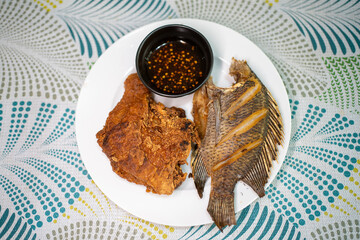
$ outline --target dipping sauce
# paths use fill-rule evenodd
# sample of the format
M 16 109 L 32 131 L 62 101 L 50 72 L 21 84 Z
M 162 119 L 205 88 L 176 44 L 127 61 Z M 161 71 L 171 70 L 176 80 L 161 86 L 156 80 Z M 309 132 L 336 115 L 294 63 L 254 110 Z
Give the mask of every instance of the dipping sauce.
M 182 40 L 178 40 L 176 41 L 170 41 L 163 44 L 150 53 L 147 62 L 147 71 L 152 83 L 156 88 L 165 93 L 173 93 L 177 94 L 186 92 L 197 87 L 201 83 L 201 79 L 203 76 L 205 67 L 201 58 L 203 55 L 197 47 Z

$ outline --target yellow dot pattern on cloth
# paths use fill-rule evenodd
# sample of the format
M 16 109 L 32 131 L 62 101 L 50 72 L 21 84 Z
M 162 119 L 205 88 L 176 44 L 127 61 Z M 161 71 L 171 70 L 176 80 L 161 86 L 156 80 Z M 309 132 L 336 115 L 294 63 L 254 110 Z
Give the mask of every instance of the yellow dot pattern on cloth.
M 49 12 L 53 9 L 55 9 L 59 6 L 58 5 L 63 3 L 63 1 L 61 0 L 52 1 L 50 0 L 34 0 L 35 4 L 36 3 L 43 8 L 48 12 Z
M 280 1 L 278 0 L 265 0 L 265 3 L 269 5 L 270 7 L 274 5 L 273 4 L 277 3 Z
M 120 220 L 126 223 L 131 224 L 138 228 L 140 230 L 147 234 L 151 239 L 160 239 L 156 236 L 157 234 L 160 238 L 161 239 L 166 239 L 168 238 L 168 234 L 173 232 L 176 230 L 174 228 L 169 226 L 165 226 L 165 229 L 159 229 L 159 227 L 154 225 L 154 224 L 139 218 L 134 217 L 126 216 L 127 219 L 123 220 Z
M 100 200 L 97 197 L 93 192 L 88 193 L 91 195 L 92 195 L 92 196 L 101 209 L 104 214 L 105 214 L 105 211 L 101 203 L 100 204 Z M 106 200 L 108 205 L 111 211 L 111 209 L 110 204 L 107 198 L 98 187 L 92 179 L 91 183 L 96 187 Z
M 348 199 L 343 198 L 341 195 L 337 197 L 339 198 L 337 199 L 341 200 L 354 210 L 356 212 L 359 214 L 359 210 L 350 202 L 346 200 Z M 350 216 L 350 213 L 345 211 L 344 209 L 340 208 L 340 211 L 349 216 Z M 352 192 L 350 189 L 350 193 Z M 337 207 L 336 209 L 338 209 Z
M 80 197 L 79 196 L 78 201 L 83 204 L 96 216 L 97 216 L 97 215 L 93 209 L 85 200 Z
M 329 217 L 332 218 L 333 216 L 334 215 L 330 214 L 326 211 L 325 213 L 324 211 L 324 215 Z M 332 203 L 332 205 L 333 205 L 333 204 Z
M 166 225 L 164 226 L 168 229 L 169 229 L 170 232 L 174 232 L 174 228 Z
M 349 177 L 349 181 L 352 183 L 354 183 L 357 187 L 358 185 L 359 190 L 360 188 L 359 181 L 356 181 L 354 177 Z M 357 195 L 356 193 L 353 193 L 354 197 L 356 197 L 358 198 L 355 199 L 360 200 L 360 197 L 357 197 Z M 343 187 L 347 190 L 350 188 L 347 186 Z
M 110 211 L 112 210 L 109 199 L 108 199 L 104 193 L 102 191 L 101 193 L 106 201 L 107 204 Z
M 349 188 L 348 186 L 344 186 L 344 189 L 348 191 L 350 191 L 348 192 L 358 200 L 360 200 L 360 196 L 359 198 L 358 195 L 354 190 Z
M 358 168 L 355 167 L 353 170 L 353 172 L 357 174 L 359 176 L 360 176 L 360 172 Z M 358 160 L 358 162 L 359 162 L 359 161 Z
M 142 225 L 133 221 L 127 220 L 120 220 L 123 222 L 129 224 L 131 224 L 137 228 L 145 233 L 150 237 L 152 238 L 150 239 L 158 239 L 152 232 L 147 230 L 147 228 L 146 228 Z
M 86 214 L 81 211 L 81 210 L 77 208 L 72 205 L 71 207 L 70 205 L 70 209 L 78 213 L 83 216 L 86 216 Z

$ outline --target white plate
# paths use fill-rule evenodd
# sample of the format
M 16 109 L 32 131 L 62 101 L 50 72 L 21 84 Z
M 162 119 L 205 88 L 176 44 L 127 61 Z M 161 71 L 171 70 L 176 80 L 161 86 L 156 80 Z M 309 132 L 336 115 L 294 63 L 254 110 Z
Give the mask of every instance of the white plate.
M 135 54 L 140 43 L 149 32 L 162 25 L 174 23 L 185 24 L 198 30 L 207 38 L 212 47 L 215 60 L 212 74 L 215 84 L 224 87 L 230 86 L 233 81 L 228 75 L 228 69 L 232 57 L 246 60 L 251 68 L 270 91 L 278 103 L 284 121 L 285 133 L 285 144 L 280 149 L 278 161 L 274 163 L 268 184 L 273 181 L 284 160 L 290 138 L 291 120 L 289 101 L 284 85 L 277 71 L 267 56 L 252 42 L 240 34 L 224 26 L 207 21 L 191 19 L 173 19 L 150 24 L 135 30 L 124 36 L 113 44 L 97 61 L 91 70 L 84 83 L 78 101 L 76 115 L 76 134 L 81 157 L 93 180 L 106 196 L 123 209 L 136 216 L 152 222 L 176 226 L 189 226 L 205 224 L 213 222 L 207 211 L 210 188 L 210 181 L 207 182 L 203 199 L 200 199 L 194 186 L 193 179 L 189 178 L 170 196 L 157 195 L 145 192 L 145 187 L 131 183 L 121 178 L 113 172 L 109 161 L 97 143 L 95 135 L 102 128 L 109 113 L 121 98 L 124 91 L 123 83 L 129 74 L 135 72 Z M 258 197 L 252 189 L 239 181 L 235 190 L 235 207 L 236 213 L 244 208 Z M 188 118 L 192 119 L 191 113 L 192 103 L 192 95 L 180 98 L 172 99 L 156 96 L 155 101 L 160 101 L 169 107 L 176 106 L 185 109 Z M 191 172 L 190 168 L 186 166 L 183 171 Z

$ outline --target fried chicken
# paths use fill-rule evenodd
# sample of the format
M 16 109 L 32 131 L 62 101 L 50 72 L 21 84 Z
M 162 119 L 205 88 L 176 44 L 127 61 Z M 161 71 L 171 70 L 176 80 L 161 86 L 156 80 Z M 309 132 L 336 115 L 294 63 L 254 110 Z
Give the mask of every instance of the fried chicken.
M 142 83 L 136 74 L 130 74 L 125 82 L 125 92 L 121 100 L 109 114 L 104 127 L 96 135 L 99 145 L 110 160 L 113 171 L 129 181 L 146 186 L 146 191 L 161 194 L 166 194 L 170 195 L 186 178 L 187 174 L 182 172 L 181 165 L 188 164 L 186 160 L 191 150 L 191 146 L 192 142 L 199 143 L 199 138 L 194 123 L 186 118 L 185 113 L 183 109 L 173 107 L 169 108 L 165 107 L 162 103 L 156 103 L 153 99 L 150 92 Z

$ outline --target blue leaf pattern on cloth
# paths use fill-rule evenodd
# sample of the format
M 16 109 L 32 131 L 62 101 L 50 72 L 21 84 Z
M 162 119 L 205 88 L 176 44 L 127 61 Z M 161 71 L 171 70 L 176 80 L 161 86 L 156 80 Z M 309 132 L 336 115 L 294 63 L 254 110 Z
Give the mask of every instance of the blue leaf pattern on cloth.
M 314 50 L 320 49 L 323 54 L 330 50 L 334 54 L 341 54 L 354 53 L 360 49 L 360 32 L 359 23 L 356 19 L 360 12 L 360 1 L 336 1 L 322 0 L 318 1 L 308 0 L 303 1 L 284 1 L 279 8 L 289 16 L 294 22 L 300 31 L 304 36 L 309 37 Z
M 29 224 L 21 218 L 17 218 L 14 212 L 10 216 L 10 212 L 9 208 L 4 210 L 0 205 L 0 229 L 2 228 L 1 232 L 0 233 L 0 238 L 2 238 L 6 235 L 7 235 L 7 239 L 34 239 L 37 237 L 36 233 L 33 233 L 33 228 L 29 227 Z
M 74 2 L 65 8 L 57 10 L 56 15 L 63 20 L 69 30 L 71 36 L 79 45 L 81 54 L 88 56 L 89 59 L 97 59 L 110 45 L 130 31 L 140 26 L 150 22 L 161 20 L 176 16 L 174 11 L 166 1 L 162 0 L 140 1 L 113 1 L 109 0 L 105 1 L 87 1 L 82 0 Z

